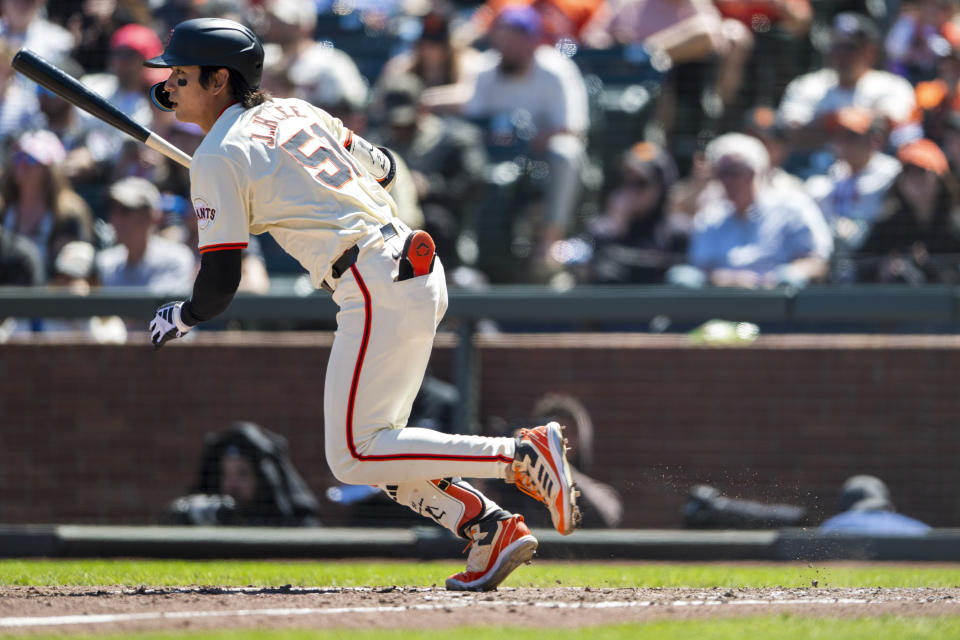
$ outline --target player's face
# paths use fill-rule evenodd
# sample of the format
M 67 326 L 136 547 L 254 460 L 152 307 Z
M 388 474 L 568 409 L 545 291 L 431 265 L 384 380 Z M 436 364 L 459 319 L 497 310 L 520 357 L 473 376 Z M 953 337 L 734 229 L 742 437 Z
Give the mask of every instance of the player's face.
M 165 88 L 169 94 L 177 119 L 182 122 L 194 123 L 203 126 L 210 118 L 210 113 L 213 108 L 213 97 L 210 91 L 200 85 L 200 74 L 201 68 L 197 66 L 171 67 L 171 73 L 165 84 Z

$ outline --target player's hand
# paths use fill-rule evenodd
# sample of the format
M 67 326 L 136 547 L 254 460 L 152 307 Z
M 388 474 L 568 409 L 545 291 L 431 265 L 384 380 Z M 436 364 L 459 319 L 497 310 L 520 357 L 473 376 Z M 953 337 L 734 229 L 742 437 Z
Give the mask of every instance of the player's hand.
M 181 310 L 184 301 L 176 301 L 167 303 L 158 308 L 154 319 L 150 322 L 149 329 L 151 336 L 151 341 L 157 350 L 169 340 L 182 337 L 192 328 L 181 320 Z

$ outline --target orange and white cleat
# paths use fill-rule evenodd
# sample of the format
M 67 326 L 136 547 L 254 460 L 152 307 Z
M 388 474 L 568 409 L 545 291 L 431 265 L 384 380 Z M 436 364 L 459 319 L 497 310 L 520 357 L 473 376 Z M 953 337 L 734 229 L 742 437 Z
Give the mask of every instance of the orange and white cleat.
M 556 530 L 563 535 L 568 535 L 580 526 L 582 517 L 576 502 L 579 493 L 574 484 L 570 467 L 566 459 L 567 441 L 562 432 L 562 428 L 557 422 L 551 422 L 546 425 L 521 431 L 513 465 L 516 485 L 520 490 L 546 505 L 550 511 L 552 522 Z
M 513 515 L 498 520 L 492 519 L 486 522 L 482 521 L 468 528 L 467 533 L 471 540 L 469 546 L 470 550 L 465 571 L 448 577 L 446 581 L 446 589 L 456 591 L 489 591 L 494 589 L 519 566 L 531 560 L 538 546 L 538 542 L 524 522 L 523 515 Z

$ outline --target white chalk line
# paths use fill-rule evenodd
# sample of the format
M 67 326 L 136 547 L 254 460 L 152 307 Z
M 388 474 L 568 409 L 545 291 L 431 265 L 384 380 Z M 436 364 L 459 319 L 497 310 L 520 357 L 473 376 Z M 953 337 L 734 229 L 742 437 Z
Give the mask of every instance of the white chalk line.
M 806 599 L 762 600 L 753 599 L 731 600 L 678 600 L 663 602 L 649 600 L 616 602 L 546 602 L 465 600 L 430 604 L 421 604 L 398 606 L 302 608 L 275 608 L 253 609 L 96 614 L 52 616 L 10 617 L 0 618 L 0 627 L 15 628 L 39 626 L 78 625 L 223 617 L 275 617 L 317 615 L 372 614 L 411 611 L 436 611 L 479 606 L 492 607 L 516 607 L 533 606 L 539 608 L 572 609 L 611 609 L 653 607 L 666 607 L 741 606 L 867 605 L 881 604 L 903 600 L 869 600 L 850 598 L 811 598 Z M 948 601 L 957 604 L 955 600 Z

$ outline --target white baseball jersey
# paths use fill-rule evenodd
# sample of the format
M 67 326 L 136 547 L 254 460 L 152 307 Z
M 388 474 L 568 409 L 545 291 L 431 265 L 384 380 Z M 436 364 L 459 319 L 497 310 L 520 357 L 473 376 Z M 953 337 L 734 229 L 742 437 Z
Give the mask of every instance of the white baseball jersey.
M 309 273 L 314 286 L 320 287 L 332 263 L 346 250 L 358 242 L 372 228 L 379 228 L 397 214 L 393 199 L 346 149 L 351 144 L 352 132 L 330 114 L 300 99 L 275 99 L 248 110 L 235 103 L 223 112 L 194 154 L 190 170 L 193 205 L 198 219 L 200 252 L 246 247 L 250 235 L 269 231 L 281 247 L 300 262 Z
M 251 233 L 271 232 L 279 244 L 309 271 L 315 287 L 327 280 L 332 263 L 355 244 L 358 248 L 356 261 L 336 282 L 333 298 L 340 309 L 324 387 L 325 450 L 334 475 L 346 483 L 384 485 L 392 498 L 458 533 L 472 520 L 497 509 L 496 505 L 463 483 L 430 481 L 460 476 L 504 478 L 516 452 L 514 439 L 451 435 L 405 425 L 422 381 L 438 324 L 448 306 L 443 266 L 437 259 L 432 273 L 404 280 L 398 278 L 398 259 L 410 230 L 396 216 L 396 205 L 375 178 L 389 176 L 373 149 L 327 113 L 299 99 L 276 99 L 251 109 L 232 104 L 220 116 L 195 153 L 191 165 L 192 198 L 198 219 L 200 251 L 204 252 L 245 247 Z M 391 221 L 398 234 L 385 238 L 379 228 Z M 349 146 L 363 161 L 347 151 Z

